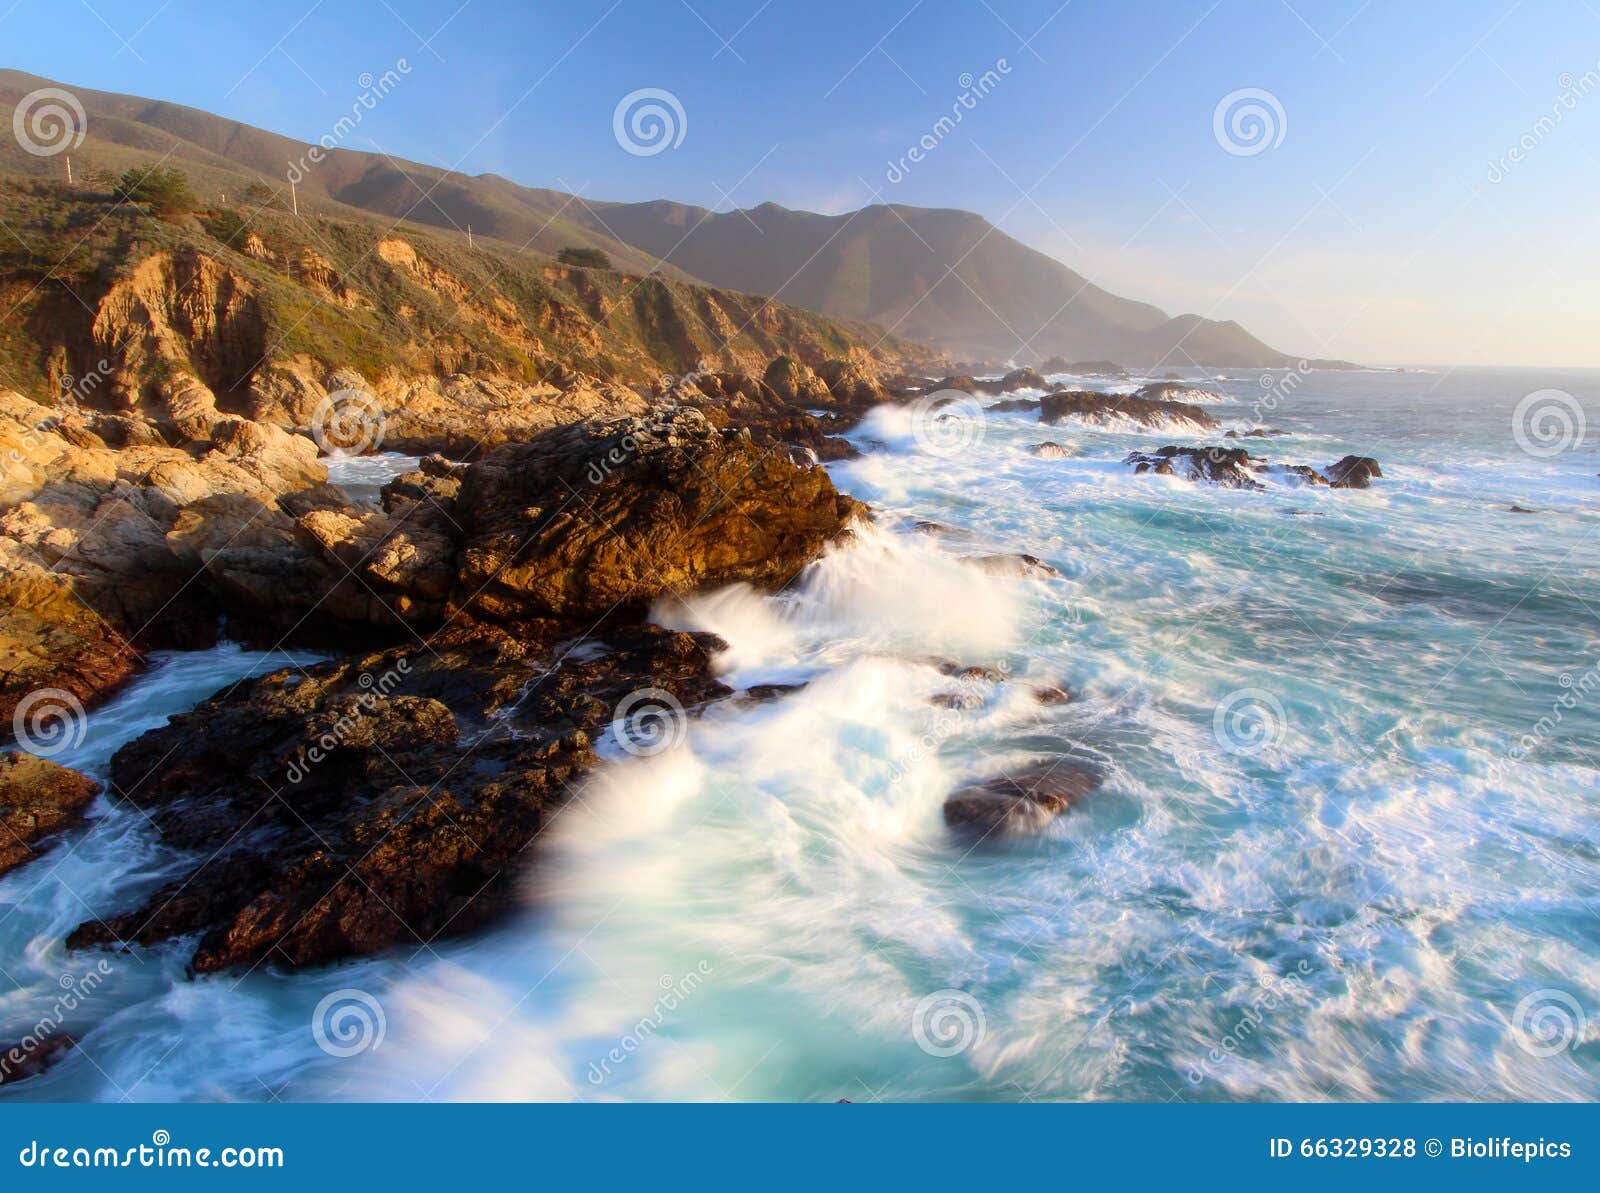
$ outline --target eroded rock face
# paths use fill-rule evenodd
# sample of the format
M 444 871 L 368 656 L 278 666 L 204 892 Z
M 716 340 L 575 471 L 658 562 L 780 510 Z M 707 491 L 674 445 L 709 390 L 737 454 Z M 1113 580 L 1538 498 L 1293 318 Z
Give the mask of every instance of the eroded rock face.
M 50 837 L 79 823 L 83 812 L 100 791 L 100 785 L 89 778 L 49 760 L 20 751 L 0 754 L 0 874 L 37 857 L 36 846 Z
M 170 844 L 195 851 L 196 868 L 131 913 L 85 923 L 68 938 L 70 948 L 146 943 L 199 932 L 193 967 L 207 973 L 262 961 L 296 968 L 409 945 L 478 927 L 515 904 L 516 879 L 530 858 L 527 848 L 594 760 L 591 738 L 610 724 L 628 694 L 644 687 L 666 691 L 687 710 L 730 691 L 709 675 L 714 638 L 640 625 L 612 630 L 590 650 L 564 653 L 543 627 L 523 624 L 513 633 L 481 626 L 435 634 L 431 642 L 274 674 L 237 685 L 121 749 L 112 761 L 111 781 L 150 815 Z
M 456 607 L 471 616 L 499 620 L 599 617 L 618 609 L 640 609 L 657 598 L 742 581 L 773 589 L 783 586 L 862 510 L 859 503 L 838 493 L 825 471 L 795 463 L 786 452 L 758 444 L 744 431 L 715 428 L 700 410 L 676 407 L 642 418 L 564 428 L 492 452 L 467 472 L 454 508 L 463 533 Z
M 1112 424 L 1126 420 L 1148 428 L 1188 426 L 1198 429 L 1210 429 L 1218 426 L 1215 418 L 1199 406 L 1173 401 L 1091 391 L 1063 391 L 1044 395 L 1040 400 L 1040 420 L 1047 424 L 1054 424 L 1071 418 L 1095 424 Z
M 1063 758 L 1051 762 L 1035 764 L 1010 775 L 1004 775 L 980 784 L 959 789 L 947 798 L 942 808 L 946 824 L 961 834 L 982 839 L 999 839 L 1037 834 L 1055 818 L 1100 785 L 1101 777 L 1093 767 L 1077 759 Z
M 233 517 L 227 531 L 252 529 L 253 516 L 275 514 L 279 497 L 327 479 L 311 441 L 230 416 L 208 423 L 206 442 L 171 448 L 153 422 L 140 418 L 53 411 L 9 391 L 0 391 L 0 594 L 0 712 L 7 733 L 14 703 L 35 688 L 61 688 L 85 703 L 124 680 L 139 664 L 139 648 L 205 646 L 214 639 L 218 611 L 205 585 L 193 582 L 201 560 L 178 549 L 172 533 L 202 502 L 223 503 Z

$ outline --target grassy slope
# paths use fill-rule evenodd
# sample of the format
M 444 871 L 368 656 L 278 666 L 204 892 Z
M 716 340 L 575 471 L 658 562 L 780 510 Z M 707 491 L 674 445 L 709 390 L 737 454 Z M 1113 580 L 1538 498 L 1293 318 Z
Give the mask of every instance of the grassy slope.
M 866 325 L 842 323 L 746 294 L 708 288 L 665 277 L 563 267 L 493 246 L 470 249 L 455 236 L 410 226 L 391 232 L 372 220 L 297 216 L 272 205 L 216 204 L 194 216 L 166 223 L 90 187 L 0 179 L 0 220 L 9 231 L 0 242 L 0 382 L 37 396 L 49 395 L 54 378 L 94 366 L 86 356 L 93 313 L 108 290 L 156 251 L 207 253 L 250 284 L 266 313 L 266 363 L 303 354 L 374 377 L 387 370 L 413 373 L 492 372 L 536 380 L 563 366 L 631 383 L 645 383 L 664 372 L 686 372 L 702 362 L 758 369 L 772 356 L 785 352 L 813 362 L 876 343 L 886 362 L 927 355 Z M 417 253 L 419 268 L 399 267 L 378 250 L 385 241 L 402 241 Z

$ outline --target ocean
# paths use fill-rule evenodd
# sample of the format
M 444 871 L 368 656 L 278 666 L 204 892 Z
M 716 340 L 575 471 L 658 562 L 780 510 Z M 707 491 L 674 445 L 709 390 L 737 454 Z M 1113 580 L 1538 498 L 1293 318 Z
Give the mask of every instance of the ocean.
M 1443 370 L 1187 374 L 1223 425 L 1271 427 L 1286 434 L 1229 441 L 1271 461 L 1324 467 L 1349 453 L 1377 458 L 1384 474 L 1366 490 L 1334 490 L 1268 471 L 1258 492 L 1133 473 L 1127 452 L 1219 441 L 1218 432 L 1039 422 L 1035 410 L 995 411 L 989 397 L 942 421 L 916 405 L 878 407 L 850 436 L 864 453 L 829 470 L 878 517 L 775 596 L 735 588 L 655 611 L 664 624 L 715 631 L 730 644 L 720 661 L 729 685 L 804 684 L 774 701 L 723 700 L 647 748 L 604 740 L 607 762 L 546 833 L 521 915 L 489 932 L 313 972 L 187 977 L 181 943 L 124 954 L 65 954 L 62 937 L 90 914 L 127 908 L 183 868 L 135 809 L 101 804 L 91 825 L 0 880 L 0 1044 L 60 1019 L 80 1046 L 44 1076 L 0 1089 L 0 1099 L 1272 1100 L 1593 1099 L 1600 1096 L 1600 441 L 1599 371 Z M 240 676 L 288 665 L 286 655 L 223 648 L 167 656 L 91 716 L 82 746 L 56 760 L 97 773 L 119 745 Z M 1062 758 L 1097 769 L 1102 784 L 1036 836 L 977 842 L 950 832 L 940 810 L 952 789 Z M 978 555 L 1032 554 L 1056 572 L 973 566 Z M 349 480 L 377 485 L 386 465 L 367 459 Z M 1073 699 L 1045 705 L 1034 690 L 1049 684 Z

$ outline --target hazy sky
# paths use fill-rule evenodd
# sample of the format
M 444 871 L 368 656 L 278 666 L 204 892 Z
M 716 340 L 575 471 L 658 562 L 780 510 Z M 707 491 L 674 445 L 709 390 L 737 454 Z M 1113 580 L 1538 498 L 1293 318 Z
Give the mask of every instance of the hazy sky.
M 1113 291 L 1181 312 L 1235 320 L 1285 352 L 1378 362 L 1600 364 L 1600 220 L 1600 0 L 1220 0 L 1158 2 L 962 0 L 601 0 L 513 5 L 482 0 L 265 0 L 222 6 L 175 0 L 18 0 L 0 19 L 3 63 L 79 85 L 179 101 L 310 141 L 322 136 L 362 93 L 363 76 L 411 68 L 345 145 L 614 200 L 666 197 L 723 209 L 766 201 L 838 213 L 874 200 L 973 209 Z M 641 87 L 671 91 L 685 114 L 682 143 L 647 157 L 624 152 L 612 130 L 618 100 Z M 1244 88 L 1265 91 L 1266 143 L 1216 125 L 1219 100 Z M 986 70 L 998 81 L 942 136 L 933 127 Z M 937 146 L 903 172 L 888 169 L 926 134 Z

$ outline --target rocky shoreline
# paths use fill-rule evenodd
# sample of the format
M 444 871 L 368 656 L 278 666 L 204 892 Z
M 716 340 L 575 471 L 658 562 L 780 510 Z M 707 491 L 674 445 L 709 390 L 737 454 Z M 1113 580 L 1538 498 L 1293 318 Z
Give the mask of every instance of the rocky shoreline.
M 841 436 L 878 403 L 938 393 L 1041 391 L 991 408 L 1036 408 L 1047 425 L 1069 418 L 1214 428 L 1217 422 L 1171 385 L 1132 396 L 1069 390 L 1025 369 L 995 381 L 879 375 L 856 358 L 808 364 L 778 356 L 760 376 L 706 370 L 617 398 L 587 378 L 568 378 L 569 399 L 510 424 L 484 418 L 480 402 L 430 407 L 433 431 L 386 440 L 385 447 L 444 449 L 382 487 L 378 502 L 356 500 L 329 480 L 299 403 L 279 395 L 253 404 L 269 421 L 226 414 L 197 384 L 169 386 L 161 410 L 49 411 L 13 393 L 0 393 L 0 575 L 11 601 L 0 619 L 0 714 L 16 729 L 41 689 L 84 708 L 135 674 L 150 649 L 207 647 L 220 640 L 332 650 L 338 658 L 237 683 L 125 746 L 111 760 L 104 796 L 138 809 L 196 866 L 132 909 L 99 909 L 68 938 L 70 948 L 128 948 L 193 937 L 192 970 L 317 965 L 475 929 L 511 907 L 528 849 L 597 761 L 596 739 L 607 732 L 626 746 L 641 694 L 646 716 L 682 717 L 733 693 L 712 674 L 717 638 L 662 629 L 644 620 L 653 603 L 739 582 L 778 591 L 870 510 L 837 490 L 820 463 L 855 451 Z M 981 837 L 1035 831 L 1096 786 L 1096 774 L 1075 763 L 956 792 L 944 809 L 951 828 Z M 76 824 L 100 785 L 22 753 L 0 771 L 0 813 L 16 844 L 0 854 L 0 871 L 28 860 L 39 842 Z M 1130 463 L 1163 473 L 1200 459 L 1205 479 L 1244 484 L 1257 464 L 1241 449 L 1169 449 Z M 978 556 L 972 564 L 1003 575 L 1051 577 L 1055 570 L 1031 556 Z M 1326 483 L 1362 485 L 1377 465 L 1351 457 L 1327 469 Z M 1048 459 L 1066 451 L 1047 442 L 1033 450 Z

